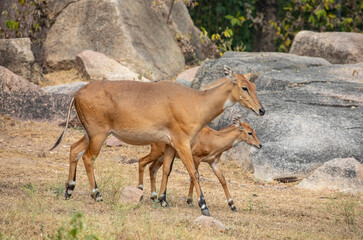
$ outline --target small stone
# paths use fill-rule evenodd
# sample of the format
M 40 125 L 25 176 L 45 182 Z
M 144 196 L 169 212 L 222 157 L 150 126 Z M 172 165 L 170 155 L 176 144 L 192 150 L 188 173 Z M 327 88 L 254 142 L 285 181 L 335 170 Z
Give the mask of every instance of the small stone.
M 215 219 L 215 218 L 202 215 L 195 219 L 193 223 L 199 226 L 209 227 L 215 229 L 219 230 L 220 231 L 224 231 L 226 228 L 226 226 L 220 222 L 221 221 Z
M 124 204 L 136 204 L 140 202 L 143 198 L 143 191 L 135 187 L 130 186 L 126 186 L 122 191 L 119 201 L 119 203 Z
M 105 142 L 106 146 L 109 147 L 119 147 L 123 145 L 123 144 L 120 140 L 113 136 L 110 136 Z

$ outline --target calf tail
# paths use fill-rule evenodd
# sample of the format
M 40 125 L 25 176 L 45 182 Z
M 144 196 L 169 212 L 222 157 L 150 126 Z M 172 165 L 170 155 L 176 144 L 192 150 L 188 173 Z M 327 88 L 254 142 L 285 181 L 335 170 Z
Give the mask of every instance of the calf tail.
M 48 151 L 50 151 L 56 148 L 60 143 L 62 139 L 65 134 L 68 127 L 69 122 L 70 118 L 71 110 L 74 100 L 74 97 L 73 96 L 71 100 L 70 100 L 67 112 L 66 124 L 63 132 L 61 135 L 58 139 L 54 146 Z

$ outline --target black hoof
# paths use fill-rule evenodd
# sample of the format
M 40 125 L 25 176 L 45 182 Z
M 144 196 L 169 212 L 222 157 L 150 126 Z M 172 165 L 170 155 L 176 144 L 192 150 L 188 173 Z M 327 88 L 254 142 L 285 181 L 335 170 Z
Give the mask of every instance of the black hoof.
M 233 207 L 230 209 L 234 212 L 238 212 L 236 208 L 237 207 Z
M 193 199 L 189 198 L 187 200 L 187 204 L 192 205 Z
M 161 207 L 164 207 L 165 208 L 169 206 L 167 202 L 168 201 L 162 200 L 160 200 Z
M 71 196 L 71 194 L 68 194 L 66 190 L 65 195 L 65 200 L 69 200 Z
M 208 208 L 203 209 L 200 211 L 202 211 L 202 215 L 206 216 L 210 216 L 210 214 Z
M 97 202 L 102 202 L 103 200 L 103 199 L 99 192 L 98 191 L 94 191 L 91 193 L 91 197 Z

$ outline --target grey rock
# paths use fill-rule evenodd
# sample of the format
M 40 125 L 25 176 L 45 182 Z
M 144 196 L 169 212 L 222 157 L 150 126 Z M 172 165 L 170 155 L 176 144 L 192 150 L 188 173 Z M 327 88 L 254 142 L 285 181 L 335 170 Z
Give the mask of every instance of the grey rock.
M 198 66 L 191 68 L 184 71 L 177 75 L 176 82 L 188 87 L 191 87 L 193 79 L 194 79 L 196 74 L 200 67 L 201 66 Z
M 331 65 L 329 62 L 321 58 L 303 57 L 292 54 L 269 52 L 254 53 L 242 52 L 225 52 L 222 58 L 215 60 L 207 60 L 203 62 L 202 66 L 192 83 L 192 87 L 196 89 L 203 89 L 216 79 L 223 77 L 224 73 L 223 69 L 225 65 L 229 66 L 234 72 L 243 74 L 252 73 L 261 74 L 273 70 L 279 71 L 285 69 L 291 69 L 296 70 L 316 66 L 326 66 Z
M 76 82 L 65 84 L 51 86 L 43 87 L 42 90 L 47 93 L 52 94 L 64 94 L 71 95 L 87 84 L 88 84 L 88 82 L 80 81 L 78 82 Z
M 170 21 L 169 26 L 172 32 L 176 34 L 180 33 L 183 40 L 178 41 L 184 55 L 186 63 L 191 63 L 199 60 L 203 60 L 207 58 L 211 58 L 212 59 L 220 57 L 220 53 L 216 45 L 212 43 L 210 39 L 205 37 L 203 39 L 203 44 L 200 38 L 201 31 L 195 26 L 183 1 L 175 1 Z M 162 11 L 163 16 L 168 14 L 170 5 L 164 3 Z
M 313 172 L 309 177 L 303 180 L 297 185 L 298 187 L 313 190 L 325 190 L 323 189 L 336 190 L 346 193 L 358 194 L 363 193 L 363 165 L 359 163 L 356 159 L 352 158 L 337 158 L 326 162 L 320 167 Z
M 18 75 L 19 75 L 28 80 L 35 83 L 39 83 L 42 77 L 42 73 L 41 69 L 35 62 L 34 56 L 31 50 L 31 42 L 29 38 L 18 38 L 16 39 L 0 39 L 0 66 L 3 66 Z
M 237 104 L 227 110 L 209 125 L 216 129 L 228 126 L 235 116 L 241 115 L 251 127 L 255 129 L 257 135 L 263 146 L 259 151 L 248 152 L 243 144 L 239 144 L 235 149 L 236 153 L 229 156 L 238 161 L 240 157 L 247 164 L 241 163 L 248 168 L 249 162 L 253 162 L 253 167 L 256 178 L 269 181 L 282 178 L 300 178 L 306 176 L 325 162 L 334 158 L 354 157 L 362 163 L 363 157 L 363 121 L 363 91 L 362 87 L 363 75 L 353 75 L 353 71 L 363 69 L 363 63 L 347 65 L 331 65 L 324 60 L 311 58 L 310 64 L 302 59 L 291 60 L 289 54 L 287 60 L 278 60 L 284 63 L 286 70 L 269 60 L 264 63 L 255 62 L 256 58 L 252 58 L 252 63 L 247 63 L 248 53 L 243 61 L 237 58 L 228 56 L 214 61 L 205 61 L 193 82 L 202 82 L 199 86 L 207 85 L 211 80 L 223 75 L 222 66 L 227 64 L 237 73 L 247 73 L 254 69 L 261 74 L 255 81 L 259 98 L 266 110 L 266 114 L 261 117 Z M 251 152 L 250 161 L 246 159 Z M 321 61 L 320 65 L 315 61 Z
M 34 84 L 17 75 L 5 68 L 0 66 L 0 114 L 4 114 L 24 120 L 57 120 L 65 117 L 66 111 L 69 101 L 69 96 L 62 94 L 49 94 L 41 90 L 41 88 Z
M 107 0 L 103 1 L 89 0 L 84 0 L 75 2 L 67 1 L 69 3 L 58 15 L 48 31 L 44 44 L 44 48 L 46 65 L 51 69 L 68 69 L 74 67 L 77 54 L 88 49 L 100 52 L 138 73 L 143 75 L 150 79 L 165 79 L 178 73 L 185 65 L 184 57 L 172 32 L 169 29 L 166 23 L 166 19 L 158 12 L 154 12 L 151 8 L 152 1 L 134 0 Z
M 105 80 L 133 80 L 137 81 L 150 82 L 148 79 L 132 71 L 128 68 L 120 64 L 116 61 L 112 59 L 101 53 L 90 50 L 86 50 L 79 53 L 76 58 L 77 66 L 79 71 L 86 79 L 90 81 Z
M 289 52 L 298 55 L 304 56 L 321 57 L 327 60 L 331 63 L 336 64 L 343 64 L 356 63 L 363 62 L 363 34 L 359 33 L 343 32 L 327 32 L 321 33 L 309 31 L 300 31 L 295 37 Z

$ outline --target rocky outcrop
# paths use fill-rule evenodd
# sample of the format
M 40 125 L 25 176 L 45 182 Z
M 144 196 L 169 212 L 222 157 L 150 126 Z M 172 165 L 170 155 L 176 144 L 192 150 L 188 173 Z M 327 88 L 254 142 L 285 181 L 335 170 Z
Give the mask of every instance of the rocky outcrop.
M 320 167 L 313 172 L 310 176 L 299 183 L 297 187 L 313 190 L 325 190 L 323 189 L 336 190 L 346 193 L 359 194 L 363 194 L 363 165 L 359 163 L 356 159 L 352 158 L 336 158 L 325 163 Z
M 205 61 L 193 82 L 194 86 L 204 86 L 214 79 L 223 76 L 223 65 L 229 65 L 235 72 L 240 73 L 256 72 L 261 75 L 255 80 L 259 98 L 266 110 L 266 114 L 259 118 L 252 112 L 239 106 L 238 104 L 228 109 L 210 125 L 217 129 L 228 126 L 235 115 L 242 115 L 255 131 L 263 146 L 261 150 L 245 152 L 245 144 L 239 144 L 234 151 L 239 150 L 245 161 L 248 156 L 253 165 L 255 177 L 260 179 L 267 180 L 290 178 L 292 179 L 306 176 L 327 161 L 334 158 L 354 157 L 359 161 L 363 161 L 362 145 L 363 130 L 362 126 L 363 112 L 362 75 L 352 74 L 363 67 L 363 63 L 348 65 L 332 65 L 320 58 L 304 57 L 287 54 L 280 55 L 261 53 L 228 53 L 220 59 L 212 61 Z M 238 158 L 238 153 L 233 155 Z
M 331 63 L 336 64 L 341 64 L 356 63 L 363 62 L 363 36 L 361 33 L 335 32 L 327 32 L 321 33 L 309 31 L 301 31 L 295 36 L 294 40 L 290 49 L 290 53 L 299 55 L 304 56 L 321 57 L 327 60 Z
M 26 79 L 35 83 L 39 83 L 41 79 L 42 75 L 42 71 L 38 65 L 35 62 L 34 56 L 31 50 L 31 42 L 29 38 L 19 38 L 15 39 L 0 39 L 0 65 L 8 69 L 16 74 L 21 76 Z
M 4 67 L 0 67 L 0 113 L 25 120 L 55 120 L 60 118 L 64 118 L 69 101 L 69 96 L 62 94 L 49 94 L 41 90 L 41 88 L 34 84 L 15 74 Z
M 200 67 L 201 66 L 197 66 L 186 70 L 179 74 L 178 75 L 176 78 L 176 82 L 186 86 L 189 87 L 191 87 L 191 85 L 196 74 Z
M 193 22 L 186 7 L 183 3 L 183 1 L 175 1 L 169 24 L 171 31 L 175 33 L 175 36 L 184 55 L 185 59 L 187 63 L 192 63 L 198 60 L 203 60 L 207 58 L 212 58 L 212 59 L 220 57 L 220 53 L 216 45 L 212 43 L 210 39 L 204 37 L 202 42 L 200 36 L 201 31 L 196 27 L 195 27 Z M 162 15 L 167 15 L 169 8 L 169 3 L 164 5 L 161 11 Z
M 89 50 L 85 50 L 78 54 L 76 58 L 77 66 L 78 70 L 83 76 L 85 78 L 90 81 L 105 80 L 133 80 L 147 82 L 151 81 L 139 74 L 137 74 L 126 67 L 123 66 L 114 60 L 108 57 L 101 53 Z
M 45 53 L 46 63 L 51 69 L 68 68 L 74 66 L 76 55 L 83 51 L 88 49 L 100 52 L 114 59 L 118 62 L 128 67 L 137 73 L 152 79 L 163 79 L 176 74 L 184 67 L 184 57 L 180 49 L 176 40 L 166 24 L 165 18 L 159 12 L 154 12 L 151 8 L 151 1 L 148 1 L 149 5 L 144 1 L 138 0 L 134 1 L 128 0 L 120 1 L 108 0 L 102 1 L 88 0 L 74 2 L 68 1 L 68 5 L 63 4 L 64 8 L 55 19 L 54 23 L 49 30 L 45 42 Z
M 51 86 L 43 87 L 42 90 L 47 93 L 52 94 L 64 94 L 71 95 L 81 88 L 82 87 L 89 83 L 84 81 L 79 81 L 77 82 L 76 82 L 65 84 Z
M 288 69 L 297 70 L 317 66 L 326 66 L 331 65 L 329 62 L 322 58 L 304 57 L 291 54 L 271 52 L 256 53 L 240 52 L 226 52 L 221 59 L 215 60 L 207 60 L 203 62 L 203 67 L 198 72 L 191 86 L 196 89 L 202 89 L 209 85 L 213 81 L 224 76 L 223 66 L 226 65 L 230 67 L 235 72 L 244 74 L 249 73 L 254 73 L 259 75 L 272 70 L 280 71 L 281 70 Z

